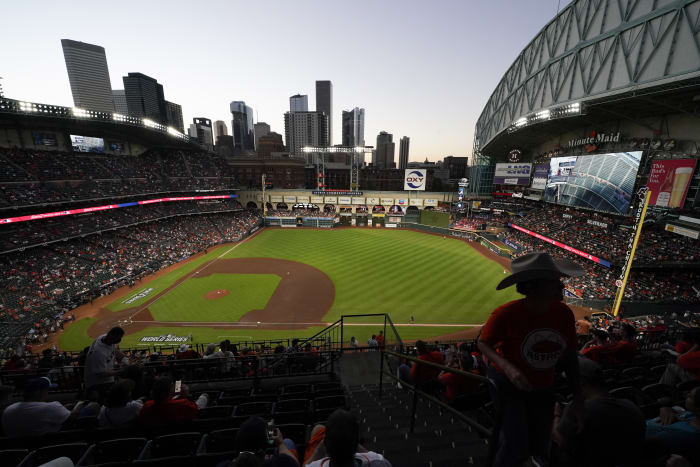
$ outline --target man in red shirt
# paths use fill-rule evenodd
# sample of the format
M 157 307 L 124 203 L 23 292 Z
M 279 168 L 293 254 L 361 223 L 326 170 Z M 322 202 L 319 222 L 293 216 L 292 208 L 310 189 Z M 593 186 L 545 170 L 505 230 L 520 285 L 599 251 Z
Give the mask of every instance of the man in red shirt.
M 383 333 L 384 332 L 380 330 L 379 333 L 376 338 L 377 343 L 380 350 L 383 350 L 385 346 L 385 338 Z
M 189 394 L 187 386 L 183 385 L 180 394 L 171 395 L 171 391 L 172 381 L 167 377 L 162 377 L 154 382 L 152 391 L 153 399 L 145 402 L 139 414 L 138 421 L 141 425 L 156 426 L 165 425 L 169 423 L 187 421 L 196 418 L 198 413 L 199 408 L 207 407 L 208 397 L 205 393 L 200 396 L 196 403 L 192 402 L 187 398 Z
M 398 370 L 400 379 L 424 389 L 428 382 L 437 381 L 437 377 L 440 373 L 440 369 L 416 363 L 412 365 L 402 364 Z M 437 350 L 430 351 L 424 341 L 419 340 L 415 343 L 418 354 L 418 359 L 429 362 L 444 365 L 444 356 Z
M 679 383 L 687 380 L 700 379 L 700 340 L 696 335 L 691 337 L 691 342 L 692 346 L 683 353 L 678 356 L 677 362 L 668 364 L 665 371 L 659 382 L 673 386 Z
M 517 289 L 525 298 L 507 303 L 495 309 L 481 331 L 478 342 L 479 349 L 490 362 L 487 376 L 495 382 L 496 389 L 491 392 L 502 418 L 498 450 L 493 466 L 516 466 L 530 458 L 548 459 L 555 399 L 552 389 L 556 366 L 561 360 L 574 395 L 573 409 L 579 426 L 583 426 L 583 399 L 578 378 L 577 341 L 573 311 L 562 302 L 564 285 L 559 278 L 563 276 L 580 276 L 585 272 L 574 263 L 566 260 L 555 261 L 547 253 L 534 252 L 515 259 L 511 264 L 512 274 L 498 284 L 497 291 L 517 283 Z

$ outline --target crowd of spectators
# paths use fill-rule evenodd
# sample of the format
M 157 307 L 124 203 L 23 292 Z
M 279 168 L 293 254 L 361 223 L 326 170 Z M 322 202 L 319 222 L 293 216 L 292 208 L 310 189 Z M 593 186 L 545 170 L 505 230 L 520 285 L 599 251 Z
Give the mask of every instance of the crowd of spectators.
M 14 149 L 0 149 L 0 207 L 55 203 L 91 199 L 111 198 L 141 194 L 203 190 L 220 190 L 236 188 L 232 170 L 223 159 L 208 153 L 178 151 L 152 150 L 138 156 L 87 154 L 73 154 L 55 151 L 41 151 Z
M 295 217 L 299 216 L 303 217 L 326 218 L 332 218 L 338 215 L 334 212 L 330 212 L 322 211 L 318 209 L 308 209 L 296 208 L 291 211 L 275 209 L 272 210 L 268 209 L 265 214 L 269 217 Z
M 70 232 L 78 236 L 69 240 L 0 255 L 0 266 L 5 273 L 0 279 L 0 287 L 4 292 L 0 297 L 0 348 L 22 344 L 40 343 L 46 340 L 50 332 L 61 325 L 62 317 L 77 305 L 109 293 L 122 285 L 131 285 L 145 275 L 157 271 L 217 244 L 240 240 L 260 223 L 259 213 L 251 211 L 228 212 L 169 217 L 94 235 L 85 235 L 93 230 L 75 230 Z M 94 220 L 81 225 L 101 224 Z M 96 214 L 89 219 L 101 218 L 102 214 Z M 142 212 L 139 206 L 133 209 Z

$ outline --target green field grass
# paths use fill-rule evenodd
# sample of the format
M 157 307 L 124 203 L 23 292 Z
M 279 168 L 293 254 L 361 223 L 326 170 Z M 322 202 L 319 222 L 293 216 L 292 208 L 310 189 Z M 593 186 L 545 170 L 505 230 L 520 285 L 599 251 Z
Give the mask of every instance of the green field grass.
M 496 263 L 487 259 L 460 240 L 404 230 L 344 229 L 334 230 L 269 229 L 233 248 L 222 247 L 134 291 L 127 298 L 150 286 L 156 289 L 150 297 L 226 251 L 224 258 L 264 257 L 285 259 L 305 263 L 326 273 L 335 284 L 335 302 L 323 320 L 330 323 L 343 315 L 370 313 L 389 313 L 394 323 L 407 323 L 412 314 L 418 323 L 482 324 L 495 307 L 519 297 L 513 289 L 495 292 L 496 285 L 503 277 L 503 269 Z M 263 307 L 280 278 L 273 275 L 239 275 L 215 274 L 209 277 L 187 279 L 148 307 L 158 321 L 231 322 L 250 310 Z M 198 342 L 244 339 L 267 339 L 310 336 L 323 327 L 289 331 L 249 328 L 225 329 L 200 326 L 184 327 L 153 327 L 125 337 L 124 345 L 135 346 L 141 337 L 165 334 L 189 335 L 190 331 Z M 90 323 L 80 320 L 69 328 L 60 338 L 60 348 L 77 349 L 90 343 L 85 331 Z M 463 330 L 464 327 L 404 327 L 398 329 L 403 339 L 426 338 Z M 378 330 L 377 326 L 348 328 L 362 341 Z M 226 289 L 232 293 L 227 297 L 211 301 L 202 298 L 209 290 Z M 108 306 L 114 311 L 143 304 L 149 297 L 125 306 L 124 297 Z

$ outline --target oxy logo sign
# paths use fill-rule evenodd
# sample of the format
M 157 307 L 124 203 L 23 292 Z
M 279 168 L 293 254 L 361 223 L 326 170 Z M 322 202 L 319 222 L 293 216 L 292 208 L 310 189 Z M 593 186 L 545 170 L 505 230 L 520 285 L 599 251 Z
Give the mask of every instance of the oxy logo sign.
M 406 169 L 405 171 L 404 190 L 425 190 L 426 178 L 427 178 L 425 169 Z

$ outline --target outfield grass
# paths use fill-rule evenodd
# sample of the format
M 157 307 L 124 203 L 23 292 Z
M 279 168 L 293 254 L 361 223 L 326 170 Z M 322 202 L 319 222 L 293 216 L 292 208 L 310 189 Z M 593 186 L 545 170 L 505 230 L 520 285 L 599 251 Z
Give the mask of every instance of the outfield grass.
M 440 323 L 479 324 L 484 322 L 492 310 L 501 304 L 519 297 L 513 288 L 496 292 L 495 287 L 503 277 L 503 269 L 497 263 L 487 259 L 460 240 L 406 230 L 340 229 L 336 230 L 268 229 L 235 247 L 221 247 L 135 290 L 129 297 L 144 289 L 153 287 L 152 296 L 193 271 L 207 261 L 230 249 L 224 258 L 262 257 L 286 259 L 306 263 L 326 273 L 335 284 L 335 302 L 323 320 L 330 323 L 343 315 L 370 313 L 389 313 L 394 323 L 407 323 L 412 314 L 417 323 L 434 324 Z M 231 322 L 252 309 L 263 308 L 280 278 L 273 275 L 245 275 L 215 274 L 209 277 L 187 279 L 149 307 L 156 319 L 162 321 Z M 172 333 L 181 336 L 192 333 L 198 342 L 243 339 L 267 339 L 310 336 L 322 328 L 287 331 L 246 328 L 231 330 L 199 326 L 186 327 L 153 327 L 126 337 L 124 343 L 129 346 L 136 345 L 141 337 Z M 70 326 L 58 341 L 63 349 L 80 349 L 91 342 L 85 332 L 90 322 L 84 319 Z M 399 327 L 403 339 L 428 338 L 467 329 L 462 327 Z M 378 325 L 366 327 L 348 327 L 346 333 L 353 332 L 362 343 L 379 329 Z M 231 294 L 227 297 L 211 301 L 202 298 L 207 291 L 226 288 Z M 123 304 L 125 296 L 109 305 L 109 309 L 116 311 L 144 303 L 148 297 L 128 305 Z

